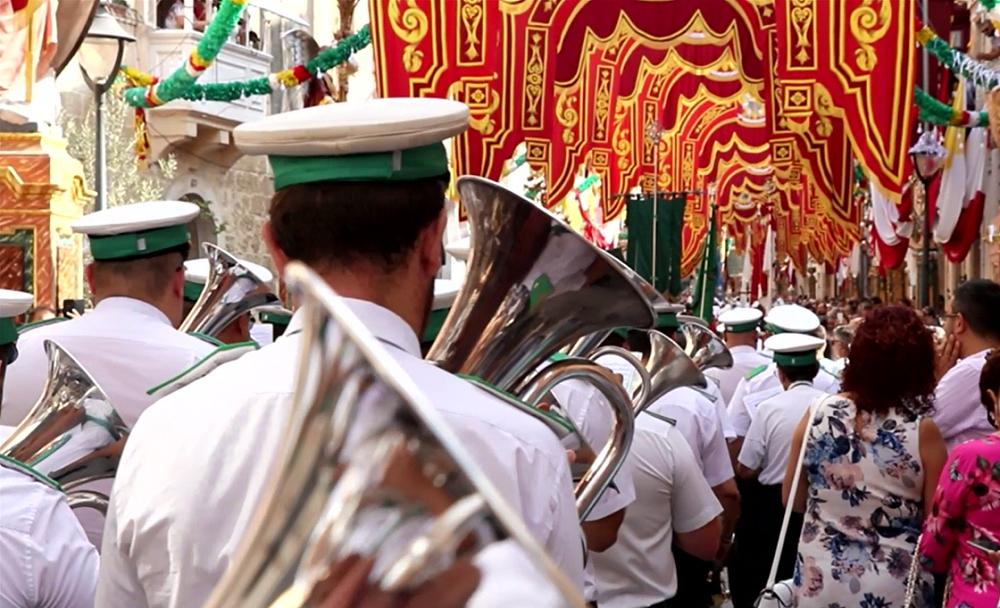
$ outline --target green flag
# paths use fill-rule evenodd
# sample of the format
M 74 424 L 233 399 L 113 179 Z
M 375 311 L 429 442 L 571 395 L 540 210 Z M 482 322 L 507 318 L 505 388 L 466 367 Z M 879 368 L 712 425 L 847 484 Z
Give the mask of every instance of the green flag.
M 718 277 L 719 259 L 719 253 L 717 243 L 716 209 L 712 207 L 710 213 L 710 224 L 700 265 L 694 295 L 694 314 L 710 324 L 713 319 L 713 312 L 715 289 Z
M 657 235 L 656 250 L 656 276 L 654 281 L 652 252 L 653 246 L 653 204 L 651 195 L 644 195 L 640 197 L 630 197 L 626 204 L 626 227 L 628 238 L 626 262 L 641 276 L 652 283 L 657 291 L 675 296 L 681 293 L 681 243 L 686 196 L 682 195 L 668 199 L 660 198 L 656 212 Z

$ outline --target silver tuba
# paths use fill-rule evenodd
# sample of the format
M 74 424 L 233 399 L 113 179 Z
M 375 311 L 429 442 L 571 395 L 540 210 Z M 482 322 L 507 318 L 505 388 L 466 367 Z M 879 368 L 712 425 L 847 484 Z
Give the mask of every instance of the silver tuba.
M 45 339 L 43 346 L 48 357 L 48 376 L 42 395 L 24 419 L 0 445 L 0 457 L 18 462 L 27 467 L 29 472 L 57 485 L 66 492 L 72 507 L 89 507 L 106 514 L 108 497 L 96 492 L 86 491 L 72 492 L 76 488 L 94 481 L 114 477 L 128 436 L 129 430 L 102 390 L 79 362 L 55 342 Z
M 255 308 L 281 302 L 278 298 L 259 277 L 237 259 L 224 250 L 210 243 L 204 243 L 203 248 L 209 263 L 209 272 L 204 289 L 179 328 L 184 333 L 198 333 L 214 337 L 236 319 Z
M 723 341 L 713 332 L 705 326 L 693 323 L 683 323 L 680 328 L 685 342 L 684 350 L 697 366 L 702 371 L 712 368 L 723 369 L 729 369 L 733 366 L 734 361 L 731 353 Z
M 560 605 L 582 608 L 586 605 L 576 588 L 553 563 L 411 380 L 329 287 L 307 267 L 294 261 L 287 268 L 285 280 L 301 301 L 302 339 L 291 419 L 258 506 L 230 567 L 206 604 L 206 608 L 242 608 L 395 605 L 399 598 L 431 585 L 500 546 L 515 544 L 560 595 Z M 483 580 L 488 580 L 489 568 L 482 568 Z
M 568 358 L 536 371 L 561 349 L 584 335 L 623 326 L 652 327 L 657 318 L 641 287 L 640 278 L 536 204 L 490 180 L 465 175 L 457 180 L 456 188 L 469 217 L 471 247 L 465 281 L 427 357 L 446 371 L 478 379 L 499 397 L 516 404 L 510 394 L 536 406 L 556 384 L 572 376 L 592 383 L 611 403 L 615 417 L 611 441 L 599 452 L 587 476 L 577 484 L 577 506 L 582 520 L 618 471 L 630 446 L 634 421 L 631 400 L 607 369 L 583 358 Z

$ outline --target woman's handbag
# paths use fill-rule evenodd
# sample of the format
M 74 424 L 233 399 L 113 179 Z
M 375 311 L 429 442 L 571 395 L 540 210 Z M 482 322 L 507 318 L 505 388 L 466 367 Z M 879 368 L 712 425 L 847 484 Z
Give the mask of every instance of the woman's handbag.
M 781 530 L 767 583 L 764 589 L 760 594 L 755 604 L 756 608 L 791 608 L 794 604 L 793 581 L 789 580 L 775 582 L 780 563 L 797 490 L 812 420 L 816 412 L 829 397 L 825 397 L 815 401 L 811 404 L 805 434 L 802 439 L 801 446 L 795 470 L 797 474 L 793 477 L 789 496 L 785 508 Z

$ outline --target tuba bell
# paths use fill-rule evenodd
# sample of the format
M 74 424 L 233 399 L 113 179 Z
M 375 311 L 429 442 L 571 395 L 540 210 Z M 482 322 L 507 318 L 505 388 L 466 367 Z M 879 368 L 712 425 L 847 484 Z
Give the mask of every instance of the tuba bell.
M 692 359 L 699 369 L 703 371 L 711 368 L 724 369 L 730 369 L 734 363 L 732 355 L 725 343 L 713 332 L 706 327 L 693 323 L 683 323 L 680 329 L 685 341 L 684 351 Z
M 180 326 L 180 331 L 187 333 L 198 333 L 214 337 L 236 319 L 253 309 L 263 306 L 280 302 L 279 298 L 273 294 L 264 281 L 238 260 L 220 247 L 209 243 L 204 243 L 203 248 L 209 263 L 209 272 L 203 291 Z
M 620 467 L 630 446 L 634 419 L 632 402 L 608 370 L 585 359 L 571 358 L 556 362 L 538 371 L 560 349 L 589 334 L 622 326 L 653 327 L 657 317 L 643 291 L 642 279 L 533 202 L 492 181 L 470 175 L 458 178 L 455 188 L 468 213 L 471 245 L 465 280 L 427 358 L 449 372 L 473 378 L 497 396 L 513 403 L 510 393 L 536 406 L 556 384 L 570 377 L 588 381 L 606 397 L 615 413 L 611 441 L 601 450 L 588 475 L 577 486 L 577 508 L 583 520 Z
M 77 360 L 55 342 L 45 339 L 43 346 L 48 358 L 48 375 L 42 395 L 24 419 L 0 445 L 0 458 L 23 465 L 25 471 L 65 491 L 73 508 L 89 507 L 106 514 L 108 497 L 98 492 L 72 490 L 91 482 L 114 477 L 128 436 L 129 430 L 100 387 Z
M 513 542 L 560 595 L 559 604 L 579 608 L 586 605 L 578 590 L 553 563 L 411 380 L 321 279 L 300 262 L 289 263 L 285 277 L 288 287 L 300 297 L 303 324 L 296 387 L 290 422 L 258 506 L 230 567 L 206 604 L 206 608 L 244 608 L 390 605 L 455 567 Z

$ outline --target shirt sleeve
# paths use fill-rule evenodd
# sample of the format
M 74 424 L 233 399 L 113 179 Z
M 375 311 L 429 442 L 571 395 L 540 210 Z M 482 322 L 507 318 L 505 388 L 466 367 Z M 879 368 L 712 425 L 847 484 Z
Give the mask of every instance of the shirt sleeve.
M 61 608 L 89 608 L 93 607 L 99 566 L 99 557 L 63 496 L 48 491 L 49 496 L 39 503 L 32 529 L 32 547 L 30 559 L 36 582 L 37 606 L 57 606 Z
M 734 472 L 726 441 L 722 424 L 717 414 L 715 406 L 706 399 L 698 398 L 703 400 L 699 407 L 700 417 L 699 424 L 704 443 L 702 451 L 704 475 L 711 487 L 717 486 L 734 477 Z
M 975 463 L 977 458 L 975 448 L 967 449 L 966 446 L 973 446 L 979 442 L 973 441 L 956 448 L 950 456 L 940 476 L 933 503 L 925 520 L 919 549 L 922 563 L 933 572 L 946 572 L 952 561 L 960 533 L 966 528 L 965 507 L 967 494 L 970 490 L 969 486 L 976 481 Z
M 750 426 L 751 420 L 749 413 L 743 402 L 747 389 L 747 382 L 744 377 L 739 382 L 731 400 L 728 406 L 728 418 L 731 425 L 736 436 L 745 436 Z
M 950 445 L 950 440 L 958 435 L 968 423 L 970 415 L 969 405 L 970 401 L 970 395 L 974 395 L 971 401 L 977 409 L 979 407 L 978 390 L 980 372 L 976 367 L 958 364 L 945 374 L 938 383 L 935 392 L 935 400 L 936 406 L 932 419 L 938 427 L 945 442 Z
M 691 449 L 678 433 L 672 433 L 670 440 L 672 460 L 673 485 L 671 493 L 671 506 L 672 524 L 675 531 L 681 533 L 692 532 L 708 524 L 722 513 L 723 509 L 708 482 L 698 469 L 697 463 Z
M 760 471 L 763 467 L 764 458 L 766 451 L 765 424 L 764 420 L 767 416 L 762 412 L 758 410 L 758 414 L 753 419 L 748 430 L 742 447 L 738 457 L 738 462 L 751 470 Z
M 117 521 L 117 502 L 122 491 L 116 483 L 109 501 L 102 544 L 100 575 L 98 581 L 95 608 L 116 608 L 128 606 L 130 608 L 149 608 L 145 591 L 139 579 L 138 573 L 130 554 L 128 545 Z

